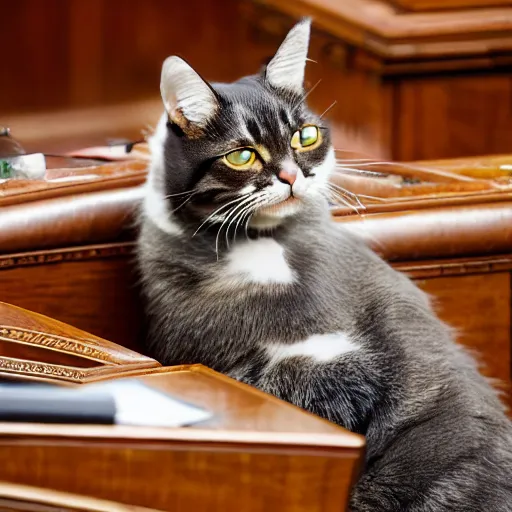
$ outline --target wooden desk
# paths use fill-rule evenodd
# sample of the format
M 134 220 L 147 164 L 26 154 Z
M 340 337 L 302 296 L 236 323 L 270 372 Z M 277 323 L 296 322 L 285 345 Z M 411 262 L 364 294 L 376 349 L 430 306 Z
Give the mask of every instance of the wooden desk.
M 68 492 L 116 502 L 178 512 L 182 511 L 255 512 L 271 511 L 288 512 L 338 512 L 345 509 L 351 487 L 358 475 L 364 451 L 364 439 L 300 409 L 201 366 L 163 368 L 155 361 L 58 322 L 0 303 L 0 377 L 49 381 L 70 385 L 126 376 L 134 377 L 175 397 L 212 411 L 214 418 L 191 428 L 166 429 L 113 426 L 83 426 L 0 423 L 0 481 Z M 83 369 L 92 367 L 94 371 L 82 374 Z
M 373 248 L 398 269 L 405 272 L 433 297 L 441 318 L 456 328 L 460 341 L 477 351 L 481 358 L 484 372 L 506 386 L 510 382 L 512 307 L 512 188 L 510 183 L 512 156 L 504 156 L 422 162 L 372 164 L 367 161 L 352 162 L 352 166 L 373 171 L 377 177 L 373 180 L 354 181 L 354 173 L 336 177 L 338 184 L 356 193 L 371 195 L 374 199 L 361 197 L 365 210 L 343 207 L 332 210 L 336 220 L 368 239 Z M 134 270 L 132 217 L 143 193 L 141 186 L 145 179 L 145 146 L 137 146 L 137 160 L 116 162 L 82 172 L 99 174 L 97 180 L 64 183 L 38 182 L 27 184 L 15 183 L 0 196 L 0 300 L 42 313 L 140 352 L 137 340 L 141 322 L 141 313 Z M 102 149 L 87 152 L 88 157 L 101 155 Z M 54 170 L 57 175 L 72 171 Z

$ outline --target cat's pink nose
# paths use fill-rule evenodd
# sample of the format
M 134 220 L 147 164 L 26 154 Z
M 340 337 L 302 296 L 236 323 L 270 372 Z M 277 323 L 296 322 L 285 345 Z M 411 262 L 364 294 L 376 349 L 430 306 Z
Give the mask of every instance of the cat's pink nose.
M 290 168 L 292 169 L 282 170 L 278 173 L 278 178 L 283 182 L 293 185 L 297 178 L 297 173 L 296 169 Z

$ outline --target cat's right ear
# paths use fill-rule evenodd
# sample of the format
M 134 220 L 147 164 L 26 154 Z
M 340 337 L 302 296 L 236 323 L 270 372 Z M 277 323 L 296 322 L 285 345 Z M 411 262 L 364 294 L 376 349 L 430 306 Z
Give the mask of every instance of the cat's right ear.
M 266 80 L 273 86 L 280 89 L 298 94 L 302 94 L 304 89 L 304 79 L 310 35 L 311 25 L 311 20 L 308 18 L 304 18 L 293 27 L 288 34 L 275 55 L 267 65 L 265 73 Z
M 204 128 L 217 111 L 219 107 L 219 102 L 214 92 L 211 88 L 192 67 L 179 57 L 173 56 L 166 59 L 162 67 L 161 82 L 160 86 L 162 99 L 170 121 L 176 124 L 187 134 L 192 135 Z

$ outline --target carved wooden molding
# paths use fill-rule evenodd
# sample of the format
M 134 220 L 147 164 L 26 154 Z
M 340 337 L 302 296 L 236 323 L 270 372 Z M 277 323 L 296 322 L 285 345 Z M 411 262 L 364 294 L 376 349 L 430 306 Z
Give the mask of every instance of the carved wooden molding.
M 512 0 L 389 0 L 390 3 L 406 10 L 415 11 L 434 11 L 454 9 L 465 9 L 491 7 L 508 7 L 512 6 Z
M 405 273 L 412 278 L 417 279 L 462 275 L 479 274 L 485 273 L 509 271 L 512 270 L 512 254 L 500 256 L 486 257 L 478 259 L 472 259 L 468 258 L 443 261 L 417 262 L 399 263 L 392 265 L 395 269 Z
M 54 380 L 71 382 L 77 384 L 135 372 L 141 372 L 160 366 L 158 362 L 143 355 L 60 322 L 51 318 L 0 302 L 0 376 L 12 376 L 49 381 Z
M 54 381 L 62 381 L 77 384 L 83 384 L 111 378 L 134 375 L 132 376 L 144 375 L 149 369 L 158 367 L 160 365 L 155 361 L 148 359 L 149 363 L 141 364 L 106 365 L 94 368 L 80 368 L 58 364 L 37 361 L 33 361 L 25 359 L 0 356 L 0 378 L 5 377 L 20 377 L 28 379 L 35 379 L 49 382 Z
M 119 353 L 112 350 L 105 346 L 101 346 L 99 341 L 91 340 L 76 340 L 52 334 L 16 327 L 0 325 L 0 341 L 19 343 L 41 347 L 58 352 L 66 353 L 75 355 L 100 362 L 110 365 L 117 364 L 126 364 L 137 360 L 133 357 L 130 357 L 130 353 L 123 354 L 123 357 L 119 357 Z
M 383 72 L 391 65 L 390 72 L 400 72 L 392 67 L 397 64 L 407 62 L 411 71 L 420 62 L 438 62 L 439 58 L 457 60 L 459 68 L 473 68 L 475 57 L 481 57 L 477 67 L 493 67 L 506 64 L 503 60 L 505 54 L 510 56 L 512 52 L 512 7 L 491 8 L 469 8 L 461 10 L 445 10 L 430 12 L 408 12 L 398 8 L 385 0 L 300 0 L 290 2 L 286 0 L 252 0 L 258 7 L 252 18 L 267 17 L 272 10 L 290 17 L 289 28 L 295 19 L 308 15 L 313 17 L 316 28 L 344 42 L 366 50 L 383 60 Z M 268 27 L 272 23 L 266 19 L 265 23 Z
M 65 249 L 60 249 L 0 256 L 0 270 L 16 267 L 20 267 L 36 265 L 42 265 L 67 262 L 100 259 L 132 255 L 135 244 L 134 242 L 123 242 L 118 243 L 98 245 Z
M 21 359 L 0 356 L 0 373 L 11 374 L 27 377 L 33 377 L 44 378 L 54 380 L 61 380 L 80 383 L 88 378 L 92 372 L 98 373 L 97 369 L 93 370 L 89 370 L 82 369 L 47 363 L 37 362 Z

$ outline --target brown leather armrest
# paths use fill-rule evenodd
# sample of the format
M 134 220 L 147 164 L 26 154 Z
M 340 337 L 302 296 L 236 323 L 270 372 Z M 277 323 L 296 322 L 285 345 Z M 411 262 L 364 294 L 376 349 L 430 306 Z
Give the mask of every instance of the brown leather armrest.
M 132 232 L 134 216 L 143 195 L 142 187 L 139 186 L 102 191 L 97 191 L 71 195 L 1 207 L 0 224 L 0 254 L 26 253 L 43 249 L 80 246 L 102 243 L 133 240 L 134 236 Z
M 333 215 L 350 229 L 359 233 L 386 259 L 394 261 L 493 254 L 512 251 L 512 185 L 509 180 L 512 157 L 496 157 L 402 164 L 360 164 L 362 170 L 370 169 L 385 177 L 389 175 L 408 181 L 397 184 L 396 180 L 369 179 L 363 175 L 336 175 L 333 181 L 360 195 L 358 202 L 352 198 L 353 206 L 333 209 Z M 0 217 L 0 254 L 29 253 L 46 249 L 134 241 L 133 222 L 135 212 L 142 198 L 147 160 L 137 160 L 127 155 L 126 159 L 96 169 L 106 175 L 90 182 L 79 182 L 47 187 L 41 182 L 33 184 L 22 193 L 0 195 L 0 203 L 3 207 Z M 73 154 L 91 157 L 106 157 L 101 147 Z M 361 201 L 366 208 L 360 208 Z

